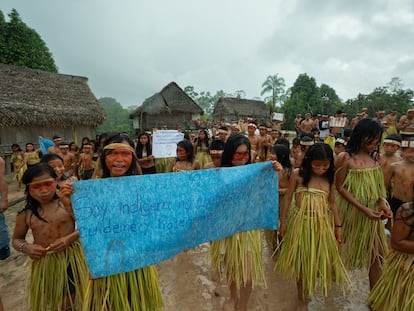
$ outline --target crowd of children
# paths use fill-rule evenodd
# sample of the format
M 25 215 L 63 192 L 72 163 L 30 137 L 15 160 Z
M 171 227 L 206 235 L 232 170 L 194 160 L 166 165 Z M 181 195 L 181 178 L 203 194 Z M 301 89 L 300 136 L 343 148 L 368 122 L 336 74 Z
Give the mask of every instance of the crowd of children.
M 326 297 L 334 281 L 345 289 L 350 283 L 347 270 L 367 268 L 371 292 L 366 302 L 374 310 L 414 310 L 414 282 L 412 278 L 414 270 L 414 215 L 412 203 L 414 195 L 414 137 L 409 135 L 402 137 L 389 131 L 380 120 L 363 117 L 353 124 L 352 131 L 341 130 L 341 122 L 336 123 L 338 131 L 321 138 L 320 131 L 315 129 L 308 115 L 304 124 L 298 123 L 298 135 L 291 142 L 282 136 L 280 130 L 268 131 L 265 125 L 246 124 L 245 129 L 221 127 L 213 137 L 209 137 L 209 131 L 202 129 L 192 137 L 188 137 L 177 143 L 176 156 L 168 162 L 167 169 L 157 170 L 157 159 L 152 154 L 151 134 L 141 133 L 135 143 L 125 134 L 111 134 L 98 141 L 83 140 L 80 152 L 57 136 L 53 140 L 55 144 L 44 157 L 28 143 L 24 153 L 17 144 L 12 146 L 14 172 L 17 180 L 25 185 L 26 201 L 24 209 L 18 213 L 12 241 L 13 248 L 31 257 L 29 308 L 34 310 L 159 310 L 163 305 L 156 267 L 152 266 L 125 273 L 94 280 L 89 279 L 70 201 L 73 190 L 71 183 L 79 180 L 194 170 L 243 165 L 272 160 L 279 175 L 279 230 L 271 233 L 271 247 L 275 255 L 275 270 L 296 281 L 298 294 L 298 309 L 306 309 L 310 298 L 320 290 Z M 211 243 L 210 250 L 212 265 L 220 272 L 222 267 L 231 293 L 224 306 L 224 310 L 247 310 L 250 296 L 255 285 L 266 285 L 262 256 L 262 231 L 252 229 Z M 34 239 L 32 244 L 26 240 L 28 230 L 32 231 Z M 391 252 L 386 229 L 391 233 Z

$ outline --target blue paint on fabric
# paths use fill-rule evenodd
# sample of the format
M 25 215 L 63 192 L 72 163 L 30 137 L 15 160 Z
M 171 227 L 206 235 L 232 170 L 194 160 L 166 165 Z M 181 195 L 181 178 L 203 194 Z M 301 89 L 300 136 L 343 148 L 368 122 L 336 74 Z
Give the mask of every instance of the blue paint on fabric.
M 161 262 L 174 256 L 184 250 L 206 242 L 220 239 L 238 232 L 256 229 L 276 229 L 278 225 L 278 174 L 273 168 L 271 161 L 243 166 L 184 172 L 110 178 L 73 182 L 74 192 L 72 199 L 74 211 L 91 276 L 95 278 L 126 272 Z

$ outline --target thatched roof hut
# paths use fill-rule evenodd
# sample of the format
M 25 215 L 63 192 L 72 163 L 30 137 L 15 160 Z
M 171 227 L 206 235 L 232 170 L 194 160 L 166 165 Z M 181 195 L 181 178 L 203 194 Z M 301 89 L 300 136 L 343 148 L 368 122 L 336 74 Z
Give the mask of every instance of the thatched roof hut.
M 87 83 L 88 79 L 84 77 L 51 73 L 22 67 L 0 64 L 0 145 L 3 151 L 9 151 L 10 144 L 17 143 L 24 147 L 24 143 L 31 142 L 36 143 L 38 136 L 49 138 L 57 134 L 69 141 L 81 136 L 90 136 L 92 128 L 101 124 L 105 118 L 105 112 L 90 89 Z
M 195 127 L 195 121 L 203 114 L 203 110 L 174 82 L 171 82 L 159 92 L 146 99 L 143 104 L 129 115 L 133 119 L 134 127 L 137 131 L 148 130 L 155 128 L 166 127 L 169 129 L 175 129 L 178 127 L 182 129 Z
M 226 97 L 221 97 L 217 102 L 214 108 L 213 115 L 214 120 L 223 120 L 227 122 L 238 121 L 236 120 L 251 118 L 259 120 L 264 122 L 268 122 L 270 115 L 270 109 L 263 101 L 238 98 Z

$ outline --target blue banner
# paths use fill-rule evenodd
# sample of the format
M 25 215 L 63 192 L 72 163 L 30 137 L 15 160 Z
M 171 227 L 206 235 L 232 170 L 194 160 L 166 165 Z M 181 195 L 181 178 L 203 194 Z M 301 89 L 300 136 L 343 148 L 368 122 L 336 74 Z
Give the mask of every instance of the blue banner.
M 243 166 L 184 172 L 122 177 L 73 182 L 74 192 L 72 200 L 75 215 L 91 276 L 97 278 L 133 270 L 158 263 L 170 258 L 184 250 L 206 242 L 220 239 L 238 232 L 256 229 L 275 229 L 278 225 L 278 173 L 274 170 L 271 161 Z
M 54 142 L 51 140 L 41 137 L 38 138 L 39 147 L 43 155 L 48 153 L 48 148 L 54 146 Z

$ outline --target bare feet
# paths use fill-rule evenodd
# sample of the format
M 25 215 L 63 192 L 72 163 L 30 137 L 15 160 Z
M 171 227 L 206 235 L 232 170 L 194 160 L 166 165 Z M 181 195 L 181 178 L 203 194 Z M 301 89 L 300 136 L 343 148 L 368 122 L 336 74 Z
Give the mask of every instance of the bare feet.
M 228 300 L 224 303 L 223 307 L 223 311 L 235 311 L 236 309 L 237 302 L 233 300 Z

